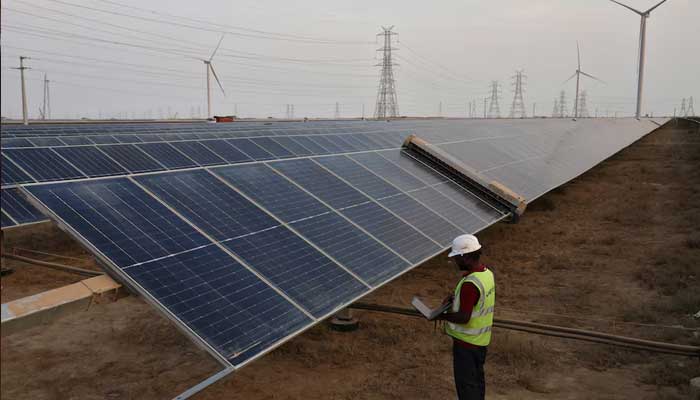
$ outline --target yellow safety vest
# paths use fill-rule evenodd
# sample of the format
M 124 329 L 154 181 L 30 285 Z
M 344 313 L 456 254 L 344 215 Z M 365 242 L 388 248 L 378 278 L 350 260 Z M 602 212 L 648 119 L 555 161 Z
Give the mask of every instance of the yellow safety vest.
M 457 324 L 448 322 L 445 329 L 446 333 L 453 338 L 478 346 L 486 346 L 490 343 L 494 312 L 495 298 L 495 282 L 493 274 L 490 270 L 486 269 L 485 271 L 479 272 L 474 272 L 461 279 L 455 290 L 452 311 L 457 313 L 460 309 L 460 293 L 463 283 L 468 282 L 474 284 L 477 288 L 479 292 L 479 299 L 472 312 L 470 319 L 467 324 Z

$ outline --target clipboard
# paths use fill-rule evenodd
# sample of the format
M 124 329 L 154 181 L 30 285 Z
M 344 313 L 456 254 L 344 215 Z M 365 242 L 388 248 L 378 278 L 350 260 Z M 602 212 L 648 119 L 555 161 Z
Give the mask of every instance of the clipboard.
M 414 308 L 422 314 L 426 319 L 431 321 L 438 317 L 439 315 L 448 310 L 452 306 L 452 302 L 444 304 L 439 307 L 435 309 L 431 309 L 417 297 L 413 297 L 411 304 L 412 304 Z

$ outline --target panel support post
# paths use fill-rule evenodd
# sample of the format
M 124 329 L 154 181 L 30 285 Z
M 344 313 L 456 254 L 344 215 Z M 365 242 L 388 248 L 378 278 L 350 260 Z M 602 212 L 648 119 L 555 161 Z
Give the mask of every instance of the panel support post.
M 359 321 L 352 316 L 352 311 L 348 308 L 344 308 L 338 312 L 332 317 L 330 321 L 330 325 L 333 330 L 344 332 L 349 332 L 358 329 L 359 325 Z

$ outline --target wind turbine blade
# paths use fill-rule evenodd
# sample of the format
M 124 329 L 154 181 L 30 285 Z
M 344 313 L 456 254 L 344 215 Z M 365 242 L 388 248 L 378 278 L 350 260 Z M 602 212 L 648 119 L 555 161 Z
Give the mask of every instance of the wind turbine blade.
M 648 14 L 655 9 L 661 5 L 668 0 L 663 0 L 651 8 L 646 11 L 645 14 Z
M 578 72 L 577 70 L 573 75 L 563 82 L 562 85 L 568 82 L 575 77 Z
M 209 68 L 210 68 L 213 75 L 224 96 L 226 95 L 223 87 L 211 63 L 209 63 Z
M 644 15 L 644 13 L 631 7 L 619 2 L 614 0 L 609 0 L 612 1 L 612 2 L 624 7 L 640 15 Z
M 582 71 L 580 71 L 581 74 L 595 80 L 600 82 L 603 83 L 607 83 L 602 80 L 598 78 L 586 73 Z
M 218 43 L 211 56 L 209 60 L 211 63 L 211 61 L 215 55 L 219 48 L 222 42 L 225 35 L 226 34 L 222 34 L 222 35 Z
M 580 70 L 581 65 L 580 58 L 580 54 L 579 43 L 577 40 L 577 48 L 578 64 L 578 69 Z

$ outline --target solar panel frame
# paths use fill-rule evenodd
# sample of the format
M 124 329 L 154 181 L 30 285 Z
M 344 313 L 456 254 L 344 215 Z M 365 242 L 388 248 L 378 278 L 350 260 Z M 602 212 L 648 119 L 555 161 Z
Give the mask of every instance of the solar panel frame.
M 17 225 L 25 224 L 47 220 L 48 218 L 28 202 L 20 193 L 18 189 L 2 189 L 2 198 L 1 205 L 2 211 L 8 215 Z
M 2 153 L 1 164 L 1 184 L 2 186 L 19 184 L 35 182 L 34 178 L 24 171 L 7 157 Z

